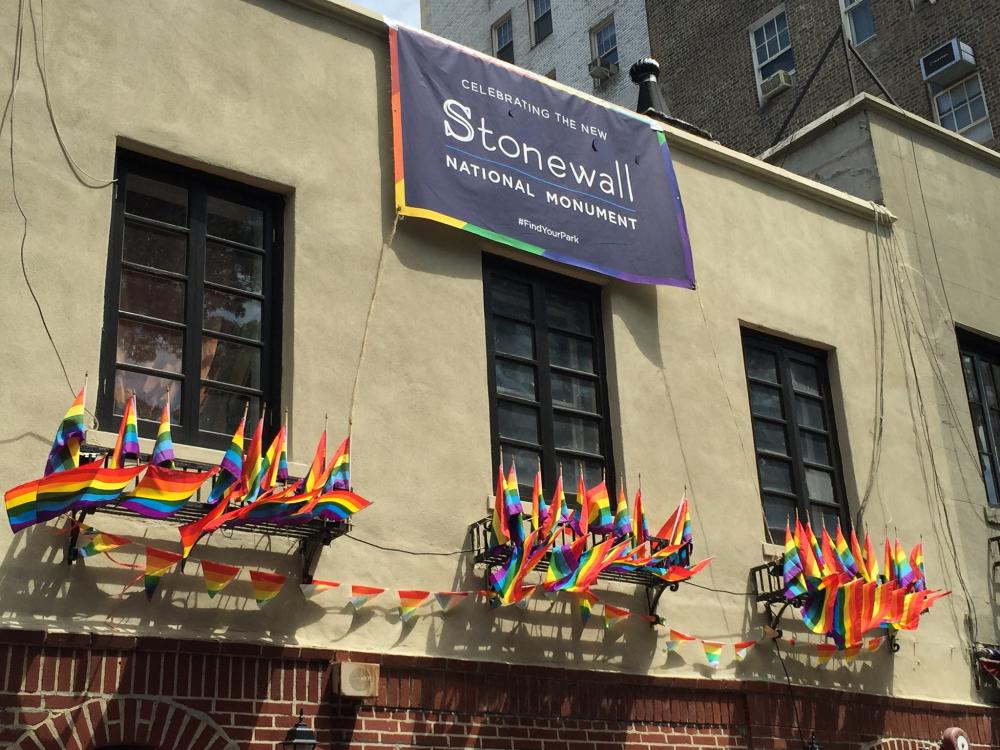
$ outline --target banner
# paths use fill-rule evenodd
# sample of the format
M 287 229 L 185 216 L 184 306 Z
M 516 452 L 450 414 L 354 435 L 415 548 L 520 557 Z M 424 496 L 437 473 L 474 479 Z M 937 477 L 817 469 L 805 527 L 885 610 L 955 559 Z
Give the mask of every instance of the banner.
M 592 100 L 479 53 L 417 30 L 401 27 L 390 30 L 396 205 L 402 215 L 431 219 L 552 260 L 633 282 L 694 287 L 694 274 L 681 200 L 666 139 L 650 120 Z

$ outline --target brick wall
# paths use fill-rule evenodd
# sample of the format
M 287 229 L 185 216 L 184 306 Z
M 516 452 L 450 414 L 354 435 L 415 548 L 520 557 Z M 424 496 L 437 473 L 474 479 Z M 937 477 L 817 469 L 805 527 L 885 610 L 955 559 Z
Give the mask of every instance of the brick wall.
M 279 744 L 301 710 L 316 731 L 321 748 L 494 748 L 498 750 L 694 750 L 720 747 L 770 750 L 799 746 L 787 687 L 783 684 L 673 679 L 439 659 L 352 653 L 293 647 L 95 635 L 46 634 L 33 631 L 0 631 L 0 749 L 5 750 L 95 750 L 105 745 L 129 744 L 161 750 L 269 750 Z M 990 709 L 909 701 L 796 687 L 795 708 L 807 737 L 812 731 L 825 750 L 876 748 L 880 750 L 926 750 L 948 725 L 963 726 L 977 748 L 1000 746 L 1000 714 Z M 362 702 L 335 697 L 331 683 L 332 664 L 347 660 L 378 662 L 382 666 L 379 696 Z
M 798 82 L 760 107 L 758 101 L 749 31 L 756 21 L 781 4 L 778 0 L 745 0 L 736 4 L 725 0 L 646 0 L 652 53 L 662 64 L 661 81 L 672 113 L 710 131 L 724 144 L 755 155 L 770 146 L 841 20 L 838 0 L 784 0 Z M 1000 33 L 1000 4 L 992 0 L 951 0 L 930 4 L 925 0 L 871 0 L 876 36 L 857 48 L 901 107 L 933 121 L 930 95 L 919 74 L 919 57 L 956 36 L 973 46 L 995 132 L 1000 134 Z M 838 43 L 826 58 L 787 129 L 785 136 L 850 98 L 852 93 L 842 46 Z M 859 89 L 878 94 L 878 88 L 859 63 L 851 62 Z

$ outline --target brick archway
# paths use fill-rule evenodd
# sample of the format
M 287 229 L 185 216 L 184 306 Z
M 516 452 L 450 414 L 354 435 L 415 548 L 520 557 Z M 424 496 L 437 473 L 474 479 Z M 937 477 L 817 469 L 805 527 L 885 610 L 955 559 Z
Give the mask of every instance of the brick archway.
M 89 750 L 127 746 L 152 750 L 189 750 L 192 746 L 210 750 L 238 750 L 238 746 L 211 717 L 173 700 L 150 698 L 91 699 L 71 708 L 53 712 L 45 719 L 28 728 L 16 742 L 11 745 L 11 750 L 62 750 L 67 747 Z

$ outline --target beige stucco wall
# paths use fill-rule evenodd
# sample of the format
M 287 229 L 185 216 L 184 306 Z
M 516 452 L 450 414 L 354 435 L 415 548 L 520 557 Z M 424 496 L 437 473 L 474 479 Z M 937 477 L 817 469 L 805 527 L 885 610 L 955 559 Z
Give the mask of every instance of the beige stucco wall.
M 334 438 L 348 426 L 352 390 L 380 256 L 382 265 L 353 415 L 353 481 L 376 504 L 357 517 L 356 536 L 383 545 L 435 551 L 460 550 L 468 523 L 482 517 L 492 484 L 480 252 L 494 250 L 472 236 L 410 218 L 393 229 L 388 61 L 385 37 L 277 0 L 225 0 L 135 4 L 121 0 L 84 0 L 45 8 L 46 65 L 56 115 L 74 158 L 93 175 L 111 176 L 117 142 L 288 193 L 282 389 L 292 431 L 291 460 L 307 461 L 326 412 Z M 696 583 L 739 593 L 747 589 L 748 568 L 765 560 L 740 340 L 741 323 L 829 348 L 846 482 L 853 507 L 869 476 L 875 385 L 872 297 L 874 216 L 744 157 L 673 134 L 675 161 L 693 244 L 699 292 L 608 283 L 603 296 L 617 465 L 633 487 L 640 471 L 651 525 L 660 523 L 687 487 L 694 504 L 696 554 L 717 557 Z M 688 676 L 708 675 L 696 645 L 668 658 L 660 650 L 664 636 L 637 619 L 606 634 L 597 615 L 585 629 L 567 600 L 491 611 L 469 602 L 450 615 L 428 614 L 402 626 L 390 595 L 359 616 L 345 608 L 346 591 L 304 602 L 292 584 L 264 611 L 253 604 L 246 576 L 215 600 L 208 599 L 196 567 L 168 576 L 152 605 L 131 582 L 137 573 L 98 559 L 66 568 L 55 523 L 13 535 L 0 527 L 0 625 L 222 637 Z M 85 189 L 72 177 L 51 131 L 31 51 L 30 27 L 13 122 L 19 199 L 28 217 L 27 268 L 74 384 L 98 370 L 111 189 Z M 19 272 L 20 221 L 10 190 L 10 164 L 0 164 L 0 267 L 7 348 L 0 399 L 0 482 L 5 488 L 36 476 L 70 395 Z M 938 604 L 917 633 L 903 635 L 900 654 L 866 654 L 851 666 L 818 666 L 805 636 L 786 658 L 791 675 L 804 683 L 960 701 L 974 700 L 960 625 L 965 605 L 957 595 Z M 886 366 L 886 432 L 867 523 L 879 540 L 887 526 L 912 545 L 923 533 L 931 581 L 953 586 L 935 508 L 927 501 L 905 382 L 906 362 L 895 343 L 896 320 L 889 315 Z M 340 539 L 324 552 L 317 577 L 396 588 L 476 589 L 481 582 L 465 557 L 412 557 Z M 660 610 L 672 628 L 731 642 L 759 636 L 761 618 L 746 597 L 686 587 L 664 595 Z M 203 547 L 210 559 L 297 576 L 297 559 L 290 543 L 236 533 Z M 780 663 L 766 644 L 736 670 L 727 651 L 717 676 L 782 680 Z M 176 550 L 176 528 L 168 523 L 131 523 L 97 517 L 93 523 Z M 606 601 L 642 611 L 642 591 L 601 585 Z M 9 6 L 0 10 L 0 38 L 13 39 L 15 16 Z M 965 503 L 970 530 L 981 499 Z M 956 404 L 961 402 L 961 374 L 952 366 Z M 11 46 L 0 51 L 0 69 L 10 70 Z M 135 547 L 118 558 L 142 564 Z M 935 441 L 950 445 L 933 418 Z M 786 631 L 803 633 L 796 616 Z

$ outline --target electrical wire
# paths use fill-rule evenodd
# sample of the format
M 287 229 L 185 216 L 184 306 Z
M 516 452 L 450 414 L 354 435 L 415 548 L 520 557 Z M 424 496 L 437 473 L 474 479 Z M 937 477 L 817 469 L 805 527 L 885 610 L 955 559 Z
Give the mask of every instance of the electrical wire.
M 755 596 L 755 594 L 751 592 L 741 592 L 730 590 L 711 587 L 695 583 L 690 580 L 685 580 L 680 583 L 715 593 L 725 594 L 743 598 L 750 598 Z
M 779 644 L 779 639 L 773 639 L 773 644 L 784 674 L 791 704 L 797 732 L 804 748 L 806 747 L 806 743 L 798 714 L 795 696 L 791 679 L 784 661 Z
M 344 534 L 343 536 L 354 541 L 383 551 L 399 553 L 414 556 L 435 556 L 442 557 L 455 556 L 475 551 L 475 548 L 468 548 L 451 551 L 442 552 L 409 550 L 400 548 L 385 546 L 359 538 L 350 534 Z

